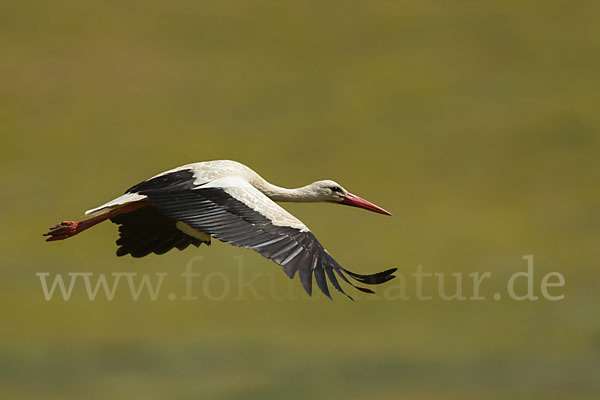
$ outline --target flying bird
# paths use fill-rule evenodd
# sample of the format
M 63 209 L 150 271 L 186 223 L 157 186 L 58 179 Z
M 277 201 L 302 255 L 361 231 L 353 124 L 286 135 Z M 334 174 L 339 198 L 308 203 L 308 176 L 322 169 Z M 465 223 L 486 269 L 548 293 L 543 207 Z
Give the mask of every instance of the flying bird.
M 313 275 L 319 288 L 327 297 L 331 298 L 327 280 L 340 292 L 352 299 L 343 289 L 338 278 L 362 292 L 375 293 L 371 290 L 353 283 L 351 279 L 361 284 L 376 285 L 388 281 L 394 277 L 395 268 L 371 275 L 363 275 L 352 272 L 339 265 L 320 243 L 305 224 L 281 207 L 275 202 L 328 202 L 348 205 L 387 215 L 392 215 L 387 211 L 351 193 L 332 180 L 321 180 L 300 188 L 288 189 L 271 184 L 247 166 L 234 161 L 219 160 L 188 164 L 159 174 L 129 188 L 123 195 L 84 213 L 91 218 L 79 222 L 63 221 L 44 234 L 48 241 L 64 240 L 108 219 L 119 226 L 119 234 L 117 256 L 143 257 L 151 253 L 163 254 L 175 247 L 181 251 L 189 246 L 210 245 L 212 238 L 240 247 L 251 249 L 281 266 L 290 279 L 297 273 L 306 292 L 311 296 Z

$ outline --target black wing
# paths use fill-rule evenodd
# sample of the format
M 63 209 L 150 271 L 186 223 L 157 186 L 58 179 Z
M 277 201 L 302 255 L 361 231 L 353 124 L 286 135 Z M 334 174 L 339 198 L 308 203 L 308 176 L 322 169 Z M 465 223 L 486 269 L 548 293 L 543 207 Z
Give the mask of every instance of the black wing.
M 202 243 L 210 244 L 210 239 L 203 240 L 189 236 L 176 227 L 176 221 L 169 218 L 160 212 L 153 206 L 149 205 L 135 210 L 129 213 L 121 214 L 111 218 L 111 221 L 119 225 L 119 238 L 116 243 L 119 247 L 117 250 L 117 256 L 122 256 L 129 254 L 134 257 L 143 257 L 151 253 L 159 254 L 163 254 L 175 247 L 176 249 L 183 250 L 191 244 L 197 247 Z
M 361 291 L 374 294 L 372 290 L 352 284 L 346 275 L 361 283 L 375 285 L 392 279 L 395 268 L 372 275 L 362 275 L 351 272 L 340 266 L 323 247 L 311 232 L 288 226 L 279 226 L 260 212 L 234 197 L 226 188 L 195 185 L 193 172 L 188 169 L 157 177 L 132 187 L 129 191 L 145 195 L 150 203 L 171 220 L 181 221 L 224 242 L 253 250 L 281 266 L 287 275 L 292 279 L 298 271 L 302 285 L 310 296 L 312 289 L 312 274 L 324 295 L 330 296 L 326 277 L 337 290 L 349 297 L 342 288 L 336 276 Z M 264 203 L 268 201 L 273 208 L 280 207 L 247 182 L 240 180 L 238 190 L 243 190 L 245 195 Z M 289 213 L 279 209 L 291 217 Z

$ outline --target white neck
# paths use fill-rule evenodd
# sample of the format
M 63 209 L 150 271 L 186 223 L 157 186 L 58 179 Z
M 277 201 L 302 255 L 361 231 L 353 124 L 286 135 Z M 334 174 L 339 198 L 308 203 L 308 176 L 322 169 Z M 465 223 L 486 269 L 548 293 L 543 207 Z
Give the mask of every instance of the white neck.
M 261 178 L 252 183 L 253 185 L 272 200 L 274 201 L 287 202 L 316 202 L 323 201 L 320 194 L 316 191 L 312 185 L 307 185 L 299 188 L 291 189 L 280 187 L 272 184 Z

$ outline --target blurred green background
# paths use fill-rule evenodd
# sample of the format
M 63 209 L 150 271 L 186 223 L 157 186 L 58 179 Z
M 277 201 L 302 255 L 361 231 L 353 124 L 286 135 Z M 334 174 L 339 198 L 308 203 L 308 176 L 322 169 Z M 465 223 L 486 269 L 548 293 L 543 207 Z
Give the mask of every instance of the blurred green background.
M 600 1 L 440 1 L 355 1 L 252 2 L 248 1 L 7 1 L 0 12 L 0 91 L 2 211 L 0 249 L 2 253 L 0 356 L 0 398 L 289 399 L 530 399 L 597 398 L 600 388 L 599 252 L 600 227 L 599 164 L 600 148 Z M 121 194 L 126 188 L 156 173 L 185 163 L 213 159 L 234 159 L 249 165 L 273 183 L 292 188 L 328 177 L 394 213 L 392 218 L 323 203 L 285 206 L 307 224 L 342 265 L 359 272 L 374 272 L 393 265 L 409 278 L 419 264 L 427 272 L 491 272 L 494 276 L 482 288 L 486 301 L 392 300 L 382 295 L 395 284 L 381 287 L 373 301 L 361 295 L 355 303 L 336 295 L 334 303 L 319 294 L 308 300 L 297 280 L 290 282 L 277 266 L 251 252 L 221 244 L 135 260 L 115 257 L 116 226 L 106 223 L 68 241 L 45 244 L 40 234 L 62 219 L 78 219 L 84 211 Z M 82 286 L 77 284 L 70 301 L 44 299 L 37 273 L 169 272 L 157 300 L 133 300 L 123 285 L 111 303 L 102 296 L 89 302 Z M 261 273 L 255 288 L 265 299 L 236 300 L 234 294 L 215 302 L 202 296 L 202 277 L 194 279 L 195 302 L 179 300 L 185 285 L 179 277 L 188 261 L 199 254 L 206 258 L 193 269 L 199 273 L 224 272 L 236 286 L 239 255 L 246 274 Z M 563 301 L 494 301 L 489 296 L 504 289 L 509 275 L 525 269 L 526 254 L 535 254 L 536 295 L 542 275 L 555 270 L 565 275 L 566 285 L 551 292 L 566 295 Z M 277 289 L 291 288 L 293 299 L 273 300 L 269 278 Z M 407 282 L 407 295 L 414 295 L 414 286 Z

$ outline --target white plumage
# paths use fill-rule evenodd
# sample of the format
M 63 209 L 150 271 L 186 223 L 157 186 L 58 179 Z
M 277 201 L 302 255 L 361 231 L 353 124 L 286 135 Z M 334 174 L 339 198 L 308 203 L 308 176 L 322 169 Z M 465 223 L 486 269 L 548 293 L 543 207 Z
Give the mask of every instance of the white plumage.
M 280 265 L 291 278 L 298 272 L 305 290 L 311 294 L 313 274 L 319 287 L 326 295 L 330 296 L 326 278 L 339 291 L 345 294 L 336 277 L 365 292 L 373 293 L 368 289 L 357 286 L 349 281 L 347 276 L 363 284 L 379 284 L 393 278 L 394 269 L 371 275 L 359 275 L 342 268 L 324 249 L 305 224 L 281 207 L 274 201 L 313 202 L 329 202 L 349 205 L 388 215 L 387 211 L 347 191 L 333 180 L 322 180 L 297 189 L 287 189 L 271 184 L 245 165 L 234 161 L 221 160 L 189 164 L 158 174 L 128 189 L 125 194 L 85 213 L 92 218 L 79 222 L 67 221 L 52 228 L 46 235 L 48 241 L 63 240 L 108 219 L 119 225 L 118 255 L 144 256 L 151 253 L 162 254 L 173 248 L 182 250 L 190 245 L 210 244 L 211 237 L 237 246 L 251 249 Z

